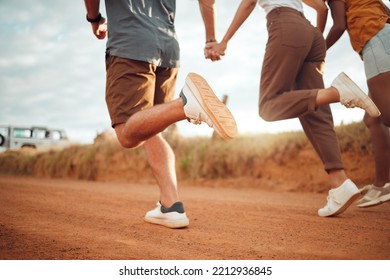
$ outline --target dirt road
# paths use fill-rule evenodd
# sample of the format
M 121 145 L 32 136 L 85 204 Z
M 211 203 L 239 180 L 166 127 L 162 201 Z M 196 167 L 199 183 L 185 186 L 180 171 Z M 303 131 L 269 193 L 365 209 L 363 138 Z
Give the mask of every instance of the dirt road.
M 142 222 L 145 212 L 154 208 L 158 193 L 155 185 L 139 185 L 123 183 L 109 183 L 0 176 L 0 259 L 32 260 L 51 259 L 115 259 L 122 260 L 143 259 L 147 260 L 162 259 L 196 260 L 201 259 L 262 259 L 266 260 L 295 259 L 305 260 L 312 259 L 390 259 L 390 203 L 362 210 L 353 205 L 341 216 L 333 218 L 321 218 L 316 215 L 317 209 L 325 204 L 326 195 L 314 193 L 270 192 L 246 186 L 239 188 L 229 187 L 181 186 L 180 193 L 190 219 L 190 225 L 187 229 L 175 230 Z

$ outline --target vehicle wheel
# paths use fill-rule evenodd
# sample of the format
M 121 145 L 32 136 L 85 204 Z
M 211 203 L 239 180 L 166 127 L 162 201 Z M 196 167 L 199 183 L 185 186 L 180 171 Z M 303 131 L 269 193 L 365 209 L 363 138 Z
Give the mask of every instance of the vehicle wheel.
M 26 151 L 32 150 L 30 151 L 36 150 L 36 146 L 35 145 L 27 144 L 25 146 L 24 144 L 21 148 L 21 150 Z
M 0 146 L 2 146 L 4 144 L 5 140 L 4 136 L 0 134 Z

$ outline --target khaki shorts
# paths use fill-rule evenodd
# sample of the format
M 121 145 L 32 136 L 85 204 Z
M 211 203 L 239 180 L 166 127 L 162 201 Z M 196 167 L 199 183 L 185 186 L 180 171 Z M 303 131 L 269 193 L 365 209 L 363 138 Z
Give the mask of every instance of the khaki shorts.
M 106 57 L 106 101 L 111 120 L 112 127 L 118 124 L 125 123 L 131 116 L 137 112 L 155 105 L 167 102 L 172 100 L 175 90 L 178 68 L 161 68 L 145 62 L 128 59 L 112 56 L 108 54 Z

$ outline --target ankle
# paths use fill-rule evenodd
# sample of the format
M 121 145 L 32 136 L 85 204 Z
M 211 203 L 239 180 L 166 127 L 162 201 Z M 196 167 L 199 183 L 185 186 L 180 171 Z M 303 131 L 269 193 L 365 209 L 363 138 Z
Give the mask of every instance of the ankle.
M 330 183 L 333 188 L 336 188 L 342 185 L 348 178 L 345 173 L 344 170 L 331 170 L 329 173 L 329 177 Z
M 382 188 L 388 183 L 390 182 L 386 181 L 377 181 L 374 183 L 374 187 L 375 186 Z

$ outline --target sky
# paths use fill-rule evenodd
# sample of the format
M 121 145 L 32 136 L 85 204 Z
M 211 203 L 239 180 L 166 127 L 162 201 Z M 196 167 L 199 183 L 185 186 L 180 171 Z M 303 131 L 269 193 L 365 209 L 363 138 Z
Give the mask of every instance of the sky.
M 97 40 L 92 34 L 90 25 L 85 19 L 86 10 L 83 1 L 49 0 L 22 0 L 14 1 L 0 0 L 0 31 L 1 35 L 0 54 L 0 125 L 14 125 L 41 126 L 64 129 L 72 141 L 82 143 L 92 143 L 97 134 L 111 129 L 110 120 L 105 102 L 105 66 L 104 62 L 105 40 Z M 267 37 L 265 13 L 257 7 L 230 42 L 225 56 L 221 61 L 213 62 L 204 59 L 203 52 L 205 37 L 203 24 L 199 10 L 198 2 L 194 0 L 178 0 L 175 24 L 181 49 L 181 65 L 178 76 L 175 98 L 179 95 L 187 74 L 193 72 L 200 74 L 206 79 L 219 98 L 228 95 L 227 105 L 235 117 L 240 135 L 247 135 L 261 133 L 273 133 L 301 129 L 298 119 L 273 122 L 265 122 L 258 116 L 259 76 Z M 328 87 L 341 70 L 348 74 L 363 90 L 367 91 L 363 63 L 350 46 L 348 35 L 344 34 L 340 41 L 327 53 L 324 84 Z M 239 0 L 217 1 L 218 39 L 222 37 L 229 25 L 240 2 Z M 331 104 L 335 124 L 356 122 L 362 119 L 363 111 L 359 109 L 347 109 L 338 104 Z M 186 121 L 178 122 L 179 132 L 184 136 L 210 136 L 213 130 L 205 124 L 196 126 Z M 310 9 L 305 7 L 305 14 L 310 21 L 315 22 L 315 15 Z M 330 15 L 325 33 L 326 34 L 332 24 Z M 104 1 L 101 0 L 101 12 L 105 16 Z

